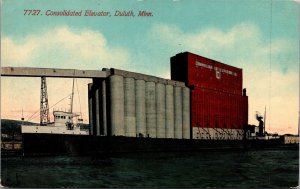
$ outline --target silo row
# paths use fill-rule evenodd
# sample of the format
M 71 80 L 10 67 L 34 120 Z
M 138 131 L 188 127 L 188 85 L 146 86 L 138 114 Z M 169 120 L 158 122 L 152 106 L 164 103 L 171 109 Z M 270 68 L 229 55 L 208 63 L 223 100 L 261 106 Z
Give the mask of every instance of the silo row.
M 108 132 L 107 127 L 107 105 L 106 107 L 107 102 L 107 98 L 106 94 L 107 92 L 106 85 L 106 81 L 102 79 L 103 80 L 94 79 L 93 82 L 88 85 L 88 93 L 89 121 L 90 125 L 89 129 L 89 133 L 92 135 L 107 135 Z
M 124 77 L 120 75 L 112 75 L 105 81 L 108 83 L 99 85 L 95 88 L 102 88 L 98 95 L 96 90 L 92 91 L 89 85 L 89 93 L 96 94 L 93 96 L 103 96 L 100 100 L 96 98 L 89 98 L 89 104 L 90 112 L 93 112 L 90 117 L 90 122 L 94 125 L 93 129 L 97 133 L 97 127 L 101 128 L 99 132 L 106 129 L 108 125 L 110 132 L 105 132 L 109 135 L 116 136 L 139 137 L 162 138 L 167 138 L 190 139 L 190 92 L 188 88 L 165 83 L 150 81 L 128 77 Z M 96 114 L 106 117 L 100 120 L 100 124 L 97 124 L 99 118 Z M 98 110 L 97 105 L 93 108 L 92 102 L 98 104 L 101 110 Z M 103 122 L 107 119 L 106 125 Z
M 117 75 L 113 75 L 109 77 L 110 93 L 110 101 L 111 107 L 110 111 L 111 115 L 111 135 L 134 137 L 138 136 L 156 138 L 190 138 L 190 126 L 189 89 L 184 87 L 179 87 L 151 81 L 147 81 L 139 79 L 129 78 Z

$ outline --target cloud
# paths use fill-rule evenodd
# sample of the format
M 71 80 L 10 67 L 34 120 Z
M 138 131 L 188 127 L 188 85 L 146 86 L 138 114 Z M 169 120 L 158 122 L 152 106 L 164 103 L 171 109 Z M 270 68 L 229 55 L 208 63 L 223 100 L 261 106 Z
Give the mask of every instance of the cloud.
M 270 42 L 269 36 L 264 36 L 258 26 L 252 23 L 240 23 L 225 31 L 218 28 L 211 27 L 192 32 L 187 32 L 175 25 L 155 23 L 149 33 L 149 37 L 154 43 L 159 44 L 161 49 L 170 49 L 175 55 L 179 51 L 189 51 L 234 66 L 242 68 L 244 76 L 243 81 L 243 85 L 247 90 L 249 97 L 249 123 L 254 124 L 258 124 L 254 116 L 256 110 L 262 113 L 267 105 L 267 128 L 271 127 L 271 131 L 297 133 L 298 117 L 298 105 L 299 101 L 298 94 L 299 85 L 298 78 L 298 61 L 297 57 L 298 49 L 295 48 L 288 39 L 272 38 L 271 43 Z M 270 57 L 270 50 L 273 55 Z
M 95 31 L 86 29 L 78 30 L 65 26 L 60 26 L 40 34 L 26 36 L 23 40 L 17 40 L 6 35 L 1 42 L 2 52 L 2 66 L 25 66 L 46 67 L 69 68 L 75 67 L 78 69 L 101 69 L 104 67 L 108 67 L 112 66 L 119 68 L 125 67 L 130 61 L 130 56 L 128 52 L 125 48 L 113 46 L 110 46 L 102 33 Z
M 183 31 L 175 25 L 168 25 L 159 23 L 153 25 L 150 33 L 150 37 L 163 45 L 176 49 L 181 48 L 187 51 L 191 51 L 201 55 L 218 59 L 225 63 L 230 61 L 230 64 L 237 64 L 234 66 L 241 66 L 245 59 L 253 60 L 252 64 L 268 63 L 268 56 L 270 48 L 269 38 L 264 39 L 259 28 L 255 24 L 249 23 L 245 23 L 237 24 L 227 31 L 224 31 L 213 27 L 189 33 Z M 291 51 L 290 43 L 286 40 L 278 39 L 272 39 L 272 56 L 278 55 L 279 53 Z M 277 67 L 278 63 L 279 62 L 275 62 Z M 262 61 L 264 62 L 257 62 Z
M 112 67 L 121 69 L 126 68 L 131 61 L 129 53 L 125 48 L 110 45 L 102 33 L 96 31 L 85 29 L 76 29 L 65 26 L 60 26 L 39 34 L 25 36 L 23 39 L 16 39 L 5 35 L 1 42 L 2 54 L 2 61 L 1 66 L 39 67 L 44 67 L 67 68 L 99 70 Z M 34 112 L 38 112 L 39 106 L 40 90 L 40 78 L 1 78 L 1 118 L 20 119 L 23 107 L 25 120 L 31 117 Z M 63 79 L 47 78 L 49 103 L 49 106 L 51 106 L 71 93 L 72 79 Z M 78 85 L 81 102 L 79 103 L 76 90 L 75 95 L 74 108 L 76 112 L 82 110 L 85 122 L 88 122 L 87 107 L 87 84 L 92 81 L 88 79 L 78 79 Z M 65 109 L 69 108 L 70 100 L 67 98 L 53 108 Z M 32 121 L 39 122 L 39 113 Z M 52 113 L 52 108 L 49 109 Z
M 299 4 L 300 4 L 300 0 L 292 0 L 295 2 Z

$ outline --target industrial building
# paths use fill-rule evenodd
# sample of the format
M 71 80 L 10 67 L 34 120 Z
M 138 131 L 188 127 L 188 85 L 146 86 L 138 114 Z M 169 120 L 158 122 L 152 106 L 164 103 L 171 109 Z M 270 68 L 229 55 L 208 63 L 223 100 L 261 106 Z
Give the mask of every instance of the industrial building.
M 258 134 L 254 134 L 255 128 L 248 125 L 248 97 L 243 86 L 243 74 L 242 69 L 227 65 L 223 63 L 194 54 L 186 52 L 170 57 L 171 79 L 167 79 L 118 69 L 86 70 L 72 70 L 41 68 L 5 68 L 1 71 L 6 76 L 18 76 L 41 77 L 43 82 L 43 77 L 92 78 L 93 82 L 88 84 L 89 131 L 80 128 L 68 119 L 60 119 L 70 116 L 76 116 L 72 111 L 68 112 L 55 111 L 55 124 L 50 124 L 37 126 L 29 125 L 22 125 L 23 154 L 101 154 L 125 152 L 197 151 L 202 150 L 229 149 L 261 149 L 279 147 L 283 144 L 296 143 L 297 145 L 288 145 L 292 148 L 298 147 L 298 141 L 297 136 L 280 138 L 274 135 L 269 135 L 264 132 L 262 117 L 257 113 L 257 119 L 260 123 Z
M 102 69 L 106 72 L 107 78 L 93 79 L 93 83 L 89 84 L 89 110 L 90 134 L 98 136 L 115 136 L 138 137 L 161 138 L 190 139 L 238 140 L 242 140 L 244 136 L 244 126 L 248 124 L 248 98 L 245 90 L 242 85 L 242 69 L 237 68 L 200 56 L 187 52 L 183 52 L 171 58 L 171 80 L 156 77 L 138 73 L 115 69 Z

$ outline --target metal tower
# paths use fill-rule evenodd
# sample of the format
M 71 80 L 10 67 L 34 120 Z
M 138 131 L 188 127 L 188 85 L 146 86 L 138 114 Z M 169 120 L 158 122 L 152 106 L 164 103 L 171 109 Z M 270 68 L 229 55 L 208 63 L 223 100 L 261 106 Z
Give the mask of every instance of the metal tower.
M 49 112 L 48 97 L 47 90 L 46 77 L 42 76 L 44 77 L 41 77 L 41 93 L 40 110 L 40 124 L 43 125 L 47 125 L 50 121 Z

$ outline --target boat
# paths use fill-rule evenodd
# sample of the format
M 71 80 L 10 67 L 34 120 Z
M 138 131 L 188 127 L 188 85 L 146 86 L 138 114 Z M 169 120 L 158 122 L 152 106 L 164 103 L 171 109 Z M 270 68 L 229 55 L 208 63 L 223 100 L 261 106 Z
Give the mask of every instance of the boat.
M 54 122 L 52 122 L 46 125 L 39 125 L 35 126 L 31 125 L 22 125 L 21 127 L 21 131 L 23 135 L 28 133 L 43 134 L 56 134 L 75 135 L 88 135 L 90 131 L 81 129 L 80 125 L 82 124 L 78 123 L 74 123 L 72 118 L 79 116 L 78 114 L 75 114 L 71 112 L 67 112 L 57 110 L 53 112 L 54 118 Z
M 57 109 L 53 109 L 53 115 L 54 121 L 50 123 L 48 112 L 49 112 L 47 95 L 46 94 L 43 101 L 42 99 L 41 107 L 47 107 L 45 108 L 41 108 L 41 120 L 40 125 L 34 125 L 22 124 L 21 129 L 23 144 L 23 154 L 34 152 L 33 154 L 43 154 L 43 150 L 50 152 L 54 152 L 55 155 L 57 153 L 50 149 L 57 149 L 57 152 L 59 152 L 59 148 L 63 145 L 55 145 L 55 141 L 61 137 L 59 136 L 65 136 L 66 139 L 69 135 L 76 136 L 84 135 L 89 136 L 89 130 L 82 128 L 82 119 L 80 118 L 80 114 L 73 112 L 74 85 L 74 77 L 73 82 L 72 92 L 70 98 L 70 107 L 69 111 L 64 111 Z M 49 137 L 53 139 L 49 142 L 46 136 L 51 136 Z M 42 78 L 42 84 L 45 83 L 45 78 Z M 39 138 L 37 139 L 30 139 L 34 136 Z M 45 84 L 43 91 L 47 90 Z M 24 120 L 23 116 L 21 120 Z

